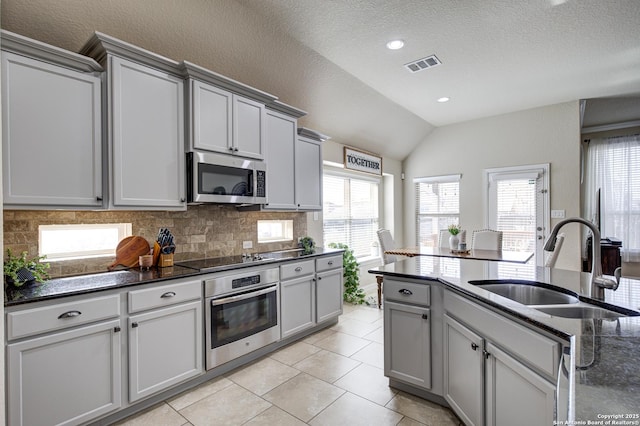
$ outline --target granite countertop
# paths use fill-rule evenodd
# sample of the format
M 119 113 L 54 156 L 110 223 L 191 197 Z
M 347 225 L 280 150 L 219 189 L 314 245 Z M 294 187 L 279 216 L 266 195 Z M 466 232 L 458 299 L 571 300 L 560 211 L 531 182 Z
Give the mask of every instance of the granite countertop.
M 133 286 L 179 278 L 193 277 L 210 273 L 221 272 L 242 268 L 310 258 L 341 253 L 345 250 L 338 249 L 325 249 L 319 248 L 310 254 L 304 254 L 297 250 L 291 250 L 263 253 L 264 257 L 258 261 L 242 261 L 241 256 L 232 256 L 221 258 L 200 259 L 193 261 L 176 262 L 173 267 L 162 268 L 158 267 L 145 271 L 135 268 L 67 277 L 55 278 L 41 284 L 37 283 L 16 287 L 5 285 L 5 295 L 4 306 L 8 307 L 22 304 L 95 292 L 111 289 Z M 204 265 L 215 265 L 205 268 Z
M 640 359 L 640 316 L 631 316 L 612 319 L 575 319 L 553 316 L 497 295 L 469 283 L 474 280 L 496 280 L 517 278 L 519 272 L 513 266 L 498 262 L 450 259 L 445 262 L 439 262 L 431 257 L 424 256 L 411 258 L 370 270 L 369 273 L 405 278 L 434 280 L 457 292 L 490 306 L 515 320 L 551 334 L 568 346 L 574 346 L 576 368 L 574 377 L 575 421 L 603 421 L 602 415 L 640 415 L 640 369 L 637 364 Z M 560 287 L 578 294 L 583 302 L 592 302 L 589 292 L 590 274 L 586 273 L 541 267 L 536 267 L 534 271 L 535 281 Z M 622 278 L 617 291 L 605 290 L 605 303 L 639 311 L 640 307 L 640 280 Z M 625 418 L 637 422 L 628 424 L 639 424 L 640 418 Z

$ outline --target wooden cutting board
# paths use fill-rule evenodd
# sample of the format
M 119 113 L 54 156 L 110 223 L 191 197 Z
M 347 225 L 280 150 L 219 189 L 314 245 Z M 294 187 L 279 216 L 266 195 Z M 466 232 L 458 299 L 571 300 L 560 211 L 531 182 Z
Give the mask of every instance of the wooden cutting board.
M 120 241 L 116 249 L 116 259 L 108 268 L 108 270 L 113 270 L 116 266 L 133 267 L 138 265 L 139 256 L 149 254 L 150 250 L 149 243 L 143 237 L 137 236 L 129 236 Z

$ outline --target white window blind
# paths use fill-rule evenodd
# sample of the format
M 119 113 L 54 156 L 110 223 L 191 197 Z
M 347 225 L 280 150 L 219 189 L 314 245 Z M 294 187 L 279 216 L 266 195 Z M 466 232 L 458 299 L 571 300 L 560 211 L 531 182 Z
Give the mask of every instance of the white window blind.
M 378 200 L 379 185 L 377 181 L 362 179 L 346 175 L 336 175 L 325 172 L 323 179 L 323 236 L 326 247 L 330 243 L 342 243 L 348 245 L 357 258 L 371 256 L 372 243 L 378 240 L 376 232 L 379 227 Z
M 459 175 L 452 176 L 447 176 L 428 178 L 419 178 L 414 180 L 415 184 L 416 226 L 416 244 L 419 246 L 436 247 L 438 244 L 439 229 L 446 229 L 451 224 L 459 224 Z
M 587 187 L 585 191 L 585 207 L 586 217 L 590 219 L 595 218 L 595 207 L 596 203 L 594 199 L 597 189 L 601 189 L 601 233 L 603 237 L 614 237 L 620 239 L 625 250 L 635 250 L 640 249 L 640 135 L 600 139 L 592 139 L 589 144 L 587 152 Z

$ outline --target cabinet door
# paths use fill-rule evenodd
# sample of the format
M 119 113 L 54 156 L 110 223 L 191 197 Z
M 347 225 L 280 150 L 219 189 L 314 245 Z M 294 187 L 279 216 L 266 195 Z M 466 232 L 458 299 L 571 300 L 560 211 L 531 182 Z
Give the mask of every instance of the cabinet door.
M 555 386 L 492 344 L 487 344 L 487 350 L 490 355 L 487 360 L 486 384 L 487 400 L 486 398 L 487 425 L 499 425 L 516 424 L 525 426 L 529 425 L 534 426 L 544 424 L 552 425 L 554 421 L 555 397 Z
M 233 97 L 232 93 L 199 81 L 191 80 L 191 133 L 193 148 L 198 149 L 223 153 L 227 154 L 232 152 L 232 103 Z
M 281 312 L 281 337 L 285 338 L 304 330 L 314 326 L 316 314 L 315 310 L 316 306 L 315 293 L 315 279 L 311 276 L 281 282 L 281 293 L 280 291 L 281 302 L 280 306 Z
M 294 149 L 295 145 L 297 120 L 293 118 L 267 109 L 267 143 L 266 152 L 267 174 L 267 194 L 268 204 L 263 207 L 266 209 L 296 209 L 295 198 Z
M 233 100 L 233 147 L 235 154 L 246 157 L 260 159 L 264 159 L 264 143 L 266 131 L 266 114 L 264 104 L 249 99 L 234 95 Z
M 317 274 L 316 289 L 316 306 L 317 324 L 338 316 L 342 313 L 343 291 L 343 269 L 338 269 Z
M 149 395 L 165 389 L 170 386 L 200 374 L 203 368 L 202 359 L 203 352 L 202 339 L 202 301 L 198 301 L 151 311 L 147 313 L 129 317 L 129 401 L 133 402 Z
M 295 151 L 295 176 L 296 185 L 295 190 L 297 207 L 301 210 L 322 210 L 322 154 L 320 142 L 315 141 L 305 138 L 298 138 Z
M 483 405 L 483 379 L 484 375 L 483 338 L 449 316 L 445 314 L 444 321 L 444 388 L 445 398 L 457 415 L 468 425 L 483 425 L 484 414 Z
M 2 51 L 3 169 L 3 197 L 5 206 L 102 207 L 102 188 L 101 80 L 99 76 L 80 72 L 34 60 Z
M 185 195 L 184 158 L 184 117 L 183 80 L 172 75 L 117 57 L 110 57 L 111 86 L 111 128 L 113 182 L 112 183 L 112 199 L 114 207 L 151 207 L 181 210 L 186 208 Z
M 431 389 L 431 349 L 430 312 L 428 308 L 402 304 L 386 301 L 384 307 L 384 368 L 386 376 L 426 389 Z
M 36 426 L 41 425 L 75 425 L 87 422 L 99 416 L 121 407 L 121 359 L 120 320 L 106 322 L 62 332 L 7 345 L 8 421 L 10 425 Z

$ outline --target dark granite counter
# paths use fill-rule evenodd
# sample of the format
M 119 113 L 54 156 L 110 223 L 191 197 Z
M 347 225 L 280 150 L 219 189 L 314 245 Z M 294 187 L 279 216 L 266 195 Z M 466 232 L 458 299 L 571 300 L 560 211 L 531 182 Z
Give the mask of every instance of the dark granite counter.
M 243 260 L 241 256 L 233 256 L 218 258 L 199 259 L 194 261 L 176 262 L 173 267 L 159 268 L 152 268 L 147 271 L 143 271 L 138 268 L 52 279 L 42 284 L 36 283 L 19 287 L 5 286 L 5 307 L 51 299 L 59 298 L 117 288 L 127 287 L 179 278 L 202 275 L 207 273 L 220 272 L 247 267 L 297 260 L 341 253 L 344 250 L 332 249 L 317 249 L 313 254 L 305 254 L 297 250 L 291 250 L 268 253 L 263 253 L 263 257 L 256 261 Z
M 623 415 L 617 419 L 635 422 L 622 424 L 640 424 L 640 367 L 640 316 L 625 316 L 613 319 L 573 319 L 550 315 L 485 290 L 469 283 L 474 280 L 497 280 L 518 278 L 519 272 L 511 265 L 503 265 L 499 262 L 490 262 L 474 260 L 451 260 L 439 262 L 429 257 L 414 257 L 370 270 L 371 273 L 402 278 L 435 280 L 452 290 L 484 304 L 521 323 L 554 336 L 566 346 L 572 348 L 576 368 L 572 378 L 574 400 L 575 424 L 601 421 L 605 424 L 608 415 Z M 561 287 L 577 294 L 581 301 L 603 305 L 610 304 L 640 311 L 640 280 L 622 278 L 618 291 L 606 290 L 604 303 L 591 300 L 589 294 L 590 274 L 571 271 L 538 267 L 533 270 L 534 281 Z

